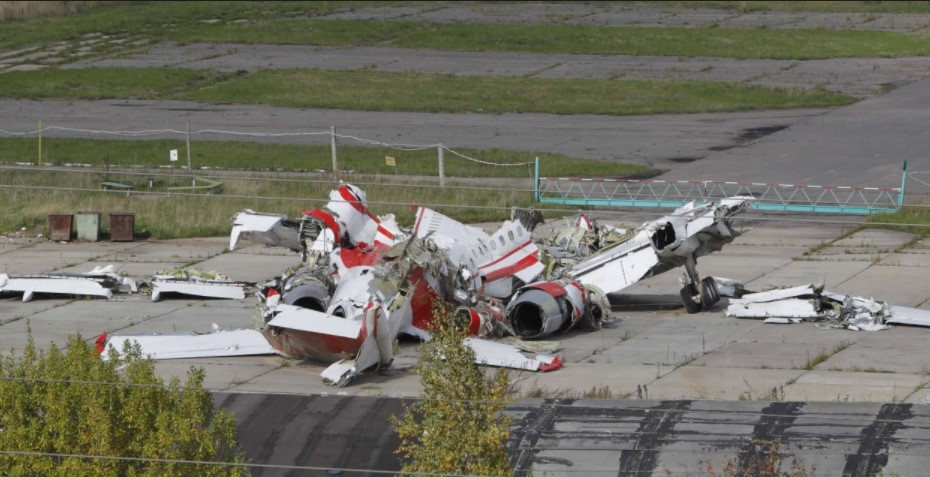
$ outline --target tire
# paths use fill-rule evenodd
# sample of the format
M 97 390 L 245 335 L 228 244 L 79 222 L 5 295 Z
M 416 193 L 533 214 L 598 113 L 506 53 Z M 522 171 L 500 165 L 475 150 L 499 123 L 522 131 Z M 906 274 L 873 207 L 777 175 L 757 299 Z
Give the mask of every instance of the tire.
M 716 283 L 712 277 L 706 277 L 699 282 L 698 288 L 704 308 L 709 308 L 718 302 L 720 298 Z
M 689 284 L 680 290 L 680 297 L 685 309 L 690 315 L 701 311 L 702 307 L 702 302 L 695 300 L 697 291 L 693 285 Z

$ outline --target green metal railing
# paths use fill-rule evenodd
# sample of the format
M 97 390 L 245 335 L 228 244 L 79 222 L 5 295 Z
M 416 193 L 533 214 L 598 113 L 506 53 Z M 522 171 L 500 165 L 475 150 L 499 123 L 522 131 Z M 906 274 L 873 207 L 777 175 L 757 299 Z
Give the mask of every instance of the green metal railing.
M 539 161 L 536 159 L 534 198 L 537 202 L 577 206 L 644 207 L 677 208 L 693 200 L 711 200 L 740 195 L 756 197 L 751 207 L 758 210 L 804 213 L 867 214 L 897 211 L 903 204 L 908 165 L 905 160 L 900 188 L 837 186 L 720 181 L 633 180 L 566 177 L 539 177 Z

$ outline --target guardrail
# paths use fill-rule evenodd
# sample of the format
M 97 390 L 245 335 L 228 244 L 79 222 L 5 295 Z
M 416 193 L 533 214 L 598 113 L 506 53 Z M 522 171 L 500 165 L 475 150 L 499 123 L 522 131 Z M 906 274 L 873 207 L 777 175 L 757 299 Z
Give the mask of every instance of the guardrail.
M 756 198 L 752 207 L 759 210 L 801 213 L 868 214 L 897 211 L 903 204 L 907 163 L 904 163 L 901 188 L 891 188 L 768 183 L 752 182 L 606 179 L 569 177 L 540 177 L 537 158 L 534 195 L 535 200 L 539 202 L 578 206 L 644 207 L 677 208 L 693 200 L 710 200 L 739 195 L 749 195 Z

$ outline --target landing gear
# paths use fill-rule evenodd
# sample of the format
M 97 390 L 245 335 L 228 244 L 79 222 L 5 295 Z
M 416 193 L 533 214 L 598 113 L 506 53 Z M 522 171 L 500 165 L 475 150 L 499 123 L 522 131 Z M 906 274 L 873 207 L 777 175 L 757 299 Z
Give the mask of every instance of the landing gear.
M 680 290 L 680 294 L 682 302 L 686 310 L 690 315 L 701 311 L 702 307 L 702 302 L 698 296 L 697 288 L 692 284 L 688 284 Z
M 718 302 L 720 298 L 715 280 L 711 277 L 706 277 L 700 281 L 698 288 L 704 308 L 709 308 Z
M 690 314 L 696 313 L 704 309 L 708 309 L 718 302 L 720 298 L 719 292 L 714 279 L 711 277 L 700 278 L 696 271 L 696 263 L 695 259 L 689 257 L 685 263 L 686 270 L 689 283 L 680 290 L 681 299 L 685 309 Z

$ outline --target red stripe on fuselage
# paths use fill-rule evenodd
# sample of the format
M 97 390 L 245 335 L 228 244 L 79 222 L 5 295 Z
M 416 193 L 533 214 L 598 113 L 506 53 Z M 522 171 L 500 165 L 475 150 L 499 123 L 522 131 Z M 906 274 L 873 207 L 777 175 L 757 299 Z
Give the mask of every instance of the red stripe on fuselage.
M 532 240 L 528 241 L 499 258 L 491 262 L 481 266 L 478 268 L 486 268 L 498 263 L 506 259 L 521 250 L 532 242 Z
M 488 282 L 491 282 L 510 276 L 539 262 L 537 255 L 538 252 L 534 252 L 533 254 L 525 257 L 512 265 L 492 271 L 485 275 L 482 275 L 484 280 Z

